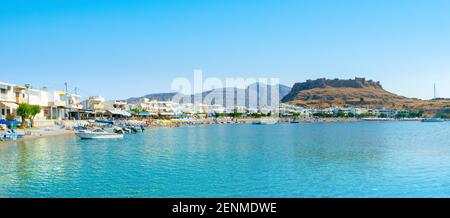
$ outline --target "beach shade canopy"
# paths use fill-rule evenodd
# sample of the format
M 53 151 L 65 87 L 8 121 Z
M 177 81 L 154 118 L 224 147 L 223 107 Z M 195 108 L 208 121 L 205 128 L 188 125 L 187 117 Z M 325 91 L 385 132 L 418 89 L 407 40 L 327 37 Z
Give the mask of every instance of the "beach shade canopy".
M 155 113 L 143 111 L 144 112 L 141 112 L 137 115 L 141 116 L 145 116 L 143 117 L 148 116 L 157 116 L 157 114 Z
M 130 117 L 132 114 L 130 112 L 126 111 L 121 111 L 121 114 L 124 116 Z
M 127 117 L 131 116 L 131 113 L 128 112 L 123 110 L 114 109 L 106 111 L 113 115 L 116 115 L 127 116 Z
M 16 120 L 13 120 L 11 123 L 16 126 L 21 124 L 21 122 Z
M 96 123 L 109 124 L 114 124 L 114 122 L 110 120 L 95 120 Z
M 84 112 L 87 114 L 94 114 L 96 113 L 92 110 L 85 110 Z
M 8 121 L 5 119 L 1 119 L 0 122 L 0 124 L 7 125 L 9 125 L 9 121 Z

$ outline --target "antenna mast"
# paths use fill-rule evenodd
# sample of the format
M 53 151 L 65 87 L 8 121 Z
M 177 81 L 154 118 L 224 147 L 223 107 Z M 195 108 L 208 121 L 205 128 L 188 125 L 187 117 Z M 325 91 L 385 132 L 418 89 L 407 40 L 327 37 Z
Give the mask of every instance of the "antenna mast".
M 434 99 L 436 99 L 437 98 L 436 93 L 436 83 L 434 83 Z

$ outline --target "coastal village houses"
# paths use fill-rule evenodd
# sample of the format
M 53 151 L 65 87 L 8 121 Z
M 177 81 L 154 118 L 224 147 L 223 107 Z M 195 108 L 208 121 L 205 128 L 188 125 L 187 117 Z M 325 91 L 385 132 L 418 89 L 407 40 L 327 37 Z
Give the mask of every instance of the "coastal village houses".
M 18 103 L 22 103 L 23 95 L 22 91 L 20 90 L 14 85 L 2 82 L 0 82 L 0 107 L 1 113 L 0 115 L 2 118 L 10 114 L 15 114 L 16 110 L 18 106 Z
M 86 110 L 86 115 L 88 119 L 91 118 L 103 117 L 104 113 L 106 112 L 104 103 L 105 101 L 105 99 L 103 97 L 99 96 L 91 96 L 86 100 L 84 102 L 84 107 Z
M 73 115 L 78 114 L 82 111 L 81 96 L 74 94 L 69 94 L 63 91 L 54 90 L 50 90 L 46 87 L 39 89 L 34 88 L 29 85 L 22 86 L 1 82 L 0 83 L 0 112 L 1 110 L 0 118 L 3 119 L 10 114 L 16 114 L 19 104 L 26 103 L 33 105 L 39 105 L 41 108 L 41 112 L 35 116 L 35 126 L 51 124 L 53 120 L 69 119 L 71 114 Z M 79 117 L 74 116 L 74 119 Z
M 19 103 L 26 103 L 41 106 L 41 112 L 35 117 L 35 121 L 39 124 L 43 125 L 50 124 L 56 120 L 104 119 L 132 117 L 132 109 L 138 109 L 139 113 L 134 115 L 145 117 L 175 118 L 204 117 L 212 117 L 216 114 L 231 113 L 235 112 L 244 114 L 250 114 L 261 113 L 265 114 L 277 112 L 270 106 L 264 105 L 254 108 L 248 108 L 244 106 L 236 106 L 228 108 L 218 104 L 209 105 L 205 104 L 179 103 L 168 101 L 163 101 L 151 100 L 144 98 L 135 104 L 130 104 L 124 100 L 106 100 L 100 96 L 91 96 L 84 101 L 80 95 L 57 90 L 52 90 L 46 87 L 39 89 L 34 88 L 29 85 L 21 86 L 0 82 L 0 119 L 4 119 L 8 114 L 16 114 Z M 290 104 L 280 103 L 278 112 L 282 116 L 294 116 L 310 117 L 317 113 L 333 114 L 335 115 L 339 113 L 358 115 L 366 113 L 389 118 L 394 118 L 397 114 L 397 110 L 385 109 L 372 109 L 348 107 L 306 108 Z
M 105 112 L 106 110 L 105 115 L 112 118 L 118 118 L 129 117 L 131 116 L 130 109 L 131 109 L 127 102 L 123 100 L 109 100 L 104 102 Z

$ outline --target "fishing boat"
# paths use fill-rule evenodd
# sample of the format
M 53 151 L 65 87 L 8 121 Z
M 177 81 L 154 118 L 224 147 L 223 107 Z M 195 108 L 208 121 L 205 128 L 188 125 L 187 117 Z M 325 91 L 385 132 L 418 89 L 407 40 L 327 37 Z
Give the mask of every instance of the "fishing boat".
M 428 119 L 423 119 L 422 122 L 444 122 L 444 120 L 439 118 L 426 118 Z
M 100 129 L 94 129 L 92 130 L 81 130 L 76 132 L 75 135 L 82 139 L 114 139 L 123 138 L 124 136 L 124 134 L 122 133 L 108 132 L 104 130 Z
M 267 125 L 279 123 L 278 122 L 276 119 L 260 119 L 262 120 L 253 123 L 253 124 L 258 125 Z

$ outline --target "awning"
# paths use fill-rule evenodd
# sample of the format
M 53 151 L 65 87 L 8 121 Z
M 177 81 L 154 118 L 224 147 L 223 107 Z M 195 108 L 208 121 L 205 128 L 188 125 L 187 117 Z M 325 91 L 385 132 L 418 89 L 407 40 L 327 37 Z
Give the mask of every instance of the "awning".
M 160 115 L 167 116 L 172 116 L 175 114 L 171 112 L 161 112 Z
M 19 106 L 15 103 L 9 102 L 0 102 L 0 106 L 12 108 L 10 109 L 17 109 L 18 107 Z
M 110 120 L 95 120 L 96 123 L 110 124 L 114 124 L 114 122 Z
M 157 114 L 149 112 L 141 112 L 140 111 L 139 116 L 156 116 Z
M 121 110 L 113 109 L 115 110 L 109 110 L 107 111 L 114 115 L 130 116 L 132 115 L 129 113 L 129 112 Z
M 4 119 L 1 119 L 0 122 L 0 124 L 8 125 L 12 124 L 18 126 L 16 125 L 20 125 L 21 122 L 20 122 L 16 120 L 14 120 L 10 122 Z
M 84 110 L 86 111 L 81 111 L 87 114 L 95 114 L 95 112 L 91 110 Z

